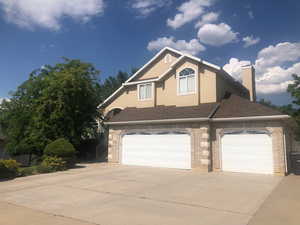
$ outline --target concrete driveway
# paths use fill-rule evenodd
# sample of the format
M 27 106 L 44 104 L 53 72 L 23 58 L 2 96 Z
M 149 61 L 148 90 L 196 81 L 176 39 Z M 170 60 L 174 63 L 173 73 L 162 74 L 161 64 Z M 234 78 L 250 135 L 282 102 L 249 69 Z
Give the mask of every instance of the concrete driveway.
M 92 224 L 111 225 L 203 225 L 218 225 L 222 224 L 235 225 L 247 225 L 251 218 L 273 190 L 283 178 L 273 176 L 230 173 L 202 173 L 198 171 L 192 171 L 138 167 L 131 167 L 107 164 L 84 164 L 84 168 L 51 174 L 39 175 L 17 179 L 10 181 L 0 182 L 0 224 L 11 225 L 72 225 L 88 225 Z

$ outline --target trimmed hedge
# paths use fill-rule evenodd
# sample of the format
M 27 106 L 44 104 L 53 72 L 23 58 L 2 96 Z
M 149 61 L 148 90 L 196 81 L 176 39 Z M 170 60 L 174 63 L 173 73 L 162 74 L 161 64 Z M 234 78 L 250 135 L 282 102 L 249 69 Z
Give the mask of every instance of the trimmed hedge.
M 14 178 L 15 177 L 18 175 L 18 171 L 20 164 L 15 160 L 9 159 L 11 160 L 0 160 L 0 179 Z
M 44 151 L 44 156 L 47 157 L 56 157 L 60 158 L 64 161 L 66 162 L 66 166 L 69 167 L 71 167 L 75 165 L 76 161 L 76 151 L 73 145 L 68 141 L 65 139 L 61 138 L 54 141 L 47 145 Z
M 48 156 L 44 158 L 43 162 L 39 165 L 37 167 L 37 172 L 42 173 L 48 173 L 53 172 L 66 170 L 66 163 L 63 159 L 59 157 L 54 157 Z
M 24 177 L 22 176 L 27 176 L 34 175 L 38 173 L 36 169 L 37 166 L 29 166 L 31 167 L 27 167 L 19 168 L 18 173 L 19 176 Z

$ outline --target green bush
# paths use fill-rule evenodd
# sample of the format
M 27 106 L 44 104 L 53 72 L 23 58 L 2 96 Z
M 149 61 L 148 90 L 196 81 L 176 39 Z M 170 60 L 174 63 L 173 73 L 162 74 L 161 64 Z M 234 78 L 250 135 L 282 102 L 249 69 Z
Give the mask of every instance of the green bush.
M 27 167 L 19 168 L 18 172 L 19 176 L 28 176 L 37 174 L 37 170 L 36 166 L 30 166 L 32 167 Z
M 37 172 L 42 173 L 48 173 L 53 172 L 66 170 L 66 163 L 62 158 L 54 156 L 55 157 L 50 156 L 46 156 L 48 157 L 45 157 L 42 163 L 38 166 L 37 167 Z
M 66 166 L 69 167 L 71 167 L 75 165 L 76 159 L 76 151 L 73 145 L 68 141 L 65 139 L 61 138 L 54 141 L 47 145 L 44 151 L 44 155 L 46 156 L 57 157 L 61 158 L 66 162 Z
M 11 160 L 12 159 L 8 160 L 0 160 L 0 179 L 7 178 L 13 178 L 17 176 L 19 167 L 21 165 L 15 160 Z

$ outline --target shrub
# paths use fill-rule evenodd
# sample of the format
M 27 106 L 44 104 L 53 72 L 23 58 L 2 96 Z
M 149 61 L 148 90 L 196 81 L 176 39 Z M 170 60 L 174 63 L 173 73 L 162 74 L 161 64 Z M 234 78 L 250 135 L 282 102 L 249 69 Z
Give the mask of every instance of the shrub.
M 66 169 L 66 163 L 62 158 L 54 156 L 55 157 L 50 156 L 46 156 L 48 157 L 45 157 L 42 163 L 38 166 L 37 167 L 37 171 L 40 173 L 47 173 L 59 171 L 62 171 Z
M 69 167 L 71 167 L 75 165 L 76 159 L 76 151 L 73 145 L 68 141 L 65 139 L 61 138 L 54 141 L 47 145 L 44 151 L 44 155 L 46 156 L 57 157 L 61 158 L 66 162 L 66 166 Z
M 18 172 L 19 176 L 28 176 L 32 175 L 37 174 L 37 170 L 36 166 L 33 166 L 29 167 L 19 168 Z
M 3 178 L 12 178 L 16 177 L 18 173 L 18 169 L 20 165 L 16 160 L 11 160 L 11 159 L 9 160 L 0 160 L 0 179 Z
M 43 164 L 41 164 L 36 167 L 38 173 L 49 173 L 53 172 L 51 168 Z

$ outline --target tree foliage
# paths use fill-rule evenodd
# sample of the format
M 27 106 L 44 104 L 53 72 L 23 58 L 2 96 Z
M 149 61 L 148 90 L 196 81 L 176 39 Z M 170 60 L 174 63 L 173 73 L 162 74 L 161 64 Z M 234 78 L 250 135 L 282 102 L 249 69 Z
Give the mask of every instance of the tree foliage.
M 28 154 L 42 155 L 43 150 L 48 143 L 59 138 L 65 138 L 73 144 L 77 146 L 84 137 L 91 135 L 91 131 L 96 132 L 97 105 L 99 104 L 99 85 L 98 78 L 99 72 L 91 64 L 82 62 L 79 60 L 72 60 L 65 58 L 63 63 L 57 64 L 53 66 L 48 65 L 31 73 L 29 79 L 19 86 L 16 92 L 13 93 L 11 100 L 3 103 L 0 108 L 0 124 L 7 138 L 7 143 L 6 148 L 11 155 Z
M 134 68 L 130 71 L 132 72 L 129 74 L 127 72 L 121 71 L 117 71 L 119 72 L 115 75 L 117 76 L 110 76 L 106 78 L 101 86 L 101 91 L 98 92 L 101 93 L 100 100 L 103 101 L 119 88 L 129 77 L 130 76 L 135 73 L 138 69 Z
M 292 104 L 285 105 L 281 106 L 277 106 L 271 103 L 271 102 L 264 99 L 261 99 L 259 103 L 276 109 L 284 113 L 289 115 L 293 118 L 297 125 L 295 132 L 296 136 L 296 139 L 300 140 L 300 76 L 293 74 L 293 81 L 288 87 L 286 92 L 290 93 L 293 99 Z
M 287 91 L 290 93 L 293 98 L 293 104 L 298 105 L 296 106 L 300 106 L 300 76 L 295 74 L 292 75 L 294 80 L 292 84 L 289 84 Z
M 76 60 L 64 58 L 63 62 L 53 66 L 47 65 L 30 73 L 29 79 L 19 86 L 16 91 L 11 94 L 12 96 L 9 101 L 3 101 L 0 107 L 0 125 L 6 138 L 6 149 L 12 155 L 20 155 L 25 154 L 41 156 L 46 146 L 53 141 L 62 138 L 66 139 L 77 148 L 80 144 L 86 140 L 97 136 L 97 129 L 96 120 L 100 115 L 96 107 L 105 99 L 115 91 L 128 79 L 129 75 L 127 72 L 119 71 L 116 76 L 110 76 L 105 79 L 103 83 L 99 83 L 99 71 L 91 64 Z M 138 69 L 132 69 L 131 74 L 135 73 Z
M 287 114 L 291 116 L 294 116 L 297 112 L 297 111 L 293 106 L 292 104 L 285 105 L 279 106 L 274 104 L 270 101 L 263 98 L 259 100 L 259 103 L 266 106 L 273 108 L 285 114 Z

